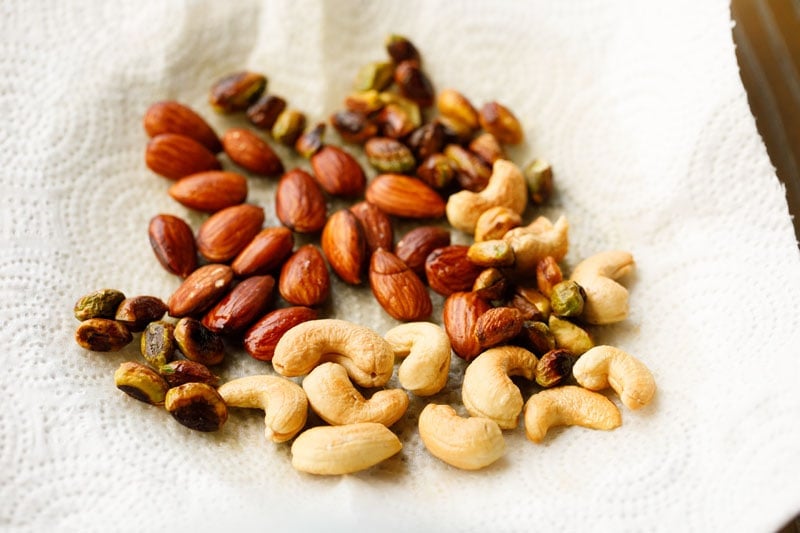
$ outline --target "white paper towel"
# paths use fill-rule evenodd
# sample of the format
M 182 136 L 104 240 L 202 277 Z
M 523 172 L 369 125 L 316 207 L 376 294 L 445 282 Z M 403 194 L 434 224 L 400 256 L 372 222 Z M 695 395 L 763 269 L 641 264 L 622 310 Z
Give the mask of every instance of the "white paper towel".
M 717 1 L 439 2 L 272 1 L 212 2 L 70 2 L 5 0 L 0 7 L 0 137 L 0 336 L 5 364 L 0 376 L 0 524 L 11 530 L 108 531 L 216 530 L 221 526 L 246 530 L 571 530 L 774 530 L 800 510 L 800 393 L 798 382 L 800 263 L 784 195 L 755 128 L 737 71 L 726 1 Z M 167 298 L 179 283 L 156 263 L 146 237 L 148 219 L 161 211 L 185 217 L 196 227 L 202 219 L 168 198 L 168 183 L 144 168 L 141 116 L 151 102 L 174 98 L 192 105 L 220 131 L 241 121 L 212 115 L 204 100 L 211 81 L 245 67 L 268 74 L 271 91 L 320 121 L 339 108 L 359 65 L 385 57 L 383 38 L 390 31 L 409 35 L 422 51 L 424 66 L 438 88 L 455 87 L 477 104 L 495 98 L 512 108 L 525 125 L 527 144 L 510 152 L 518 164 L 542 155 L 554 163 L 558 193 L 545 215 L 567 214 L 572 226 L 568 264 L 608 247 L 631 250 L 639 266 L 631 287 L 631 316 L 625 323 L 596 331 L 597 337 L 639 356 L 653 370 L 659 389 L 654 404 L 636 413 L 623 409 L 623 426 L 614 432 L 556 429 L 541 446 L 527 441 L 522 428 L 506 433 L 508 455 L 491 468 L 475 473 L 457 471 L 428 455 L 415 429 L 415 415 L 424 403 L 414 398 L 408 420 L 395 427 L 405 447 L 401 454 L 369 472 L 338 478 L 315 478 L 292 470 L 287 446 L 264 441 L 261 413 L 236 409 L 220 434 L 198 434 L 174 423 L 162 410 L 129 399 L 113 387 L 112 373 L 121 361 L 138 357 L 135 344 L 118 354 L 91 354 L 74 345 L 72 304 L 83 293 L 104 286 Z M 337 282 L 330 312 L 384 332 L 393 325 L 365 289 L 351 290 Z M 250 179 L 250 200 L 265 207 L 269 224 L 277 224 L 272 205 L 274 179 Z M 221 373 L 227 378 L 271 369 L 237 351 Z M 456 401 L 462 363 L 456 362 L 451 388 L 436 401 Z

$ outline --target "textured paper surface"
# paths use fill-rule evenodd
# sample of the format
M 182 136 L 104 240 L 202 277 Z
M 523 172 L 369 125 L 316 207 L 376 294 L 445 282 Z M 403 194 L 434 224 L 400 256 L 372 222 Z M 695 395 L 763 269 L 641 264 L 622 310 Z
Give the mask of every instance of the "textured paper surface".
M 800 510 L 800 394 L 798 379 L 800 263 L 783 192 L 754 126 L 736 66 L 726 2 L 630 2 L 343 2 L 36 2 L 6 0 L 0 8 L 0 330 L 5 365 L 0 375 L 0 525 L 11 530 L 207 530 L 220 525 L 246 530 L 357 529 L 372 530 L 650 530 L 747 531 L 776 529 Z M 72 306 L 79 295 L 102 286 L 167 298 L 179 282 L 156 263 L 145 235 L 149 219 L 160 211 L 186 217 L 196 227 L 203 220 L 167 197 L 169 183 L 146 170 L 141 115 L 151 102 L 173 98 L 191 104 L 220 131 L 240 121 L 212 115 L 204 99 L 212 79 L 244 67 L 267 73 L 273 91 L 318 121 L 339 107 L 360 64 L 384 57 L 383 38 L 389 31 L 408 34 L 424 53 L 424 65 L 437 88 L 456 87 L 477 103 L 496 98 L 513 109 L 525 125 L 527 142 L 509 153 L 518 164 L 540 155 L 554 162 L 558 194 L 544 214 L 569 216 L 572 244 L 566 264 L 610 247 L 631 250 L 639 268 L 631 280 L 631 316 L 625 323 L 595 331 L 598 341 L 613 343 L 641 358 L 654 372 L 659 388 L 654 404 L 636 413 L 623 409 L 623 427 L 611 433 L 573 428 L 553 431 L 541 446 L 527 442 L 522 428 L 506 433 L 508 455 L 491 468 L 475 473 L 458 471 L 429 456 L 420 444 L 413 415 L 396 427 L 404 451 L 378 468 L 348 477 L 316 478 L 293 471 L 288 446 L 265 442 L 260 412 L 236 410 L 220 434 L 206 435 L 185 430 L 160 410 L 132 400 L 113 388 L 112 373 L 121 361 L 138 358 L 136 344 L 117 354 L 86 353 L 74 344 Z M 329 313 L 386 331 L 393 325 L 366 289 L 348 290 L 337 282 Z M 265 207 L 269 224 L 277 223 L 272 206 L 273 180 L 250 179 L 250 200 Z M 272 369 L 236 351 L 220 373 L 227 378 Z M 435 401 L 457 403 L 461 364 L 456 362 L 450 389 Z M 412 414 L 423 404 L 412 398 Z

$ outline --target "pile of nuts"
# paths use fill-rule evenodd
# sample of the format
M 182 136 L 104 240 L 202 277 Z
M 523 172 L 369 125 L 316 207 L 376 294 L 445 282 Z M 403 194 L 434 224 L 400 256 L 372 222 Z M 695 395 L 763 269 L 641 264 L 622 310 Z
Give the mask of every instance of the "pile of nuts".
M 604 251 L 582 261 L 565 277 L 560 265 L 568 250 L 568 221 L 538 217 L 525 226 L 522 218 L 529 204 L 545 204 L 553 190 L 551 167 L 539 158 L 520 169 L 505 157 L 503 146 L 523 141 L 523 128 L 509 109 L 494 101 L 476 109 L 464 95 L 450 88 L 436 94 L 412 42 L 394 34 L 385 41 L 389 59 L 368 64 L 357 73 L 354 91 L 329 121 L 345 142 L 362 145 L 368 162 L 379 174 L 371 179 L 350 152 L 324 142 L 325 123 L 305 129 L 306 117 L 266 90 L 267 78 L 252 72 L 237 72 L 213 84 L 208 101 L 220 113 L 244 112 L 253 126 L 310 161 L 311 171 L 286 168 L 265 138 L 249 128 L 230 128 L 220 138 L 198 113 L 174 100 L 154 104 L 145 112 L 146 164 L 153 172 L 174 181 L 168 192 L 178 203 L 209 215 L 196 231 L 178 216 L 158 214 L 147 229 L 155 256 L 165 269 L 183 280 L 167 301 L 151 296 L 127 297 L 118 290 L 102 289 L 83 296 L 75 305 L 77 343 L 91 351 L 121 350 L 139 331 L 143 362 L 123 362 L 113 377 L 118 388 L 138 400 L 165 407 L 179 423 L 201 432 L 221 429 L 230 407 L 264 409 L 267 439 L 291 444 L 294 467 L 314 474 L 342 474 L 365 469 L 397 453 L 403 445 L 389 427 L 402 418 L 409 405 L 408 391 L 418 396 L 434 396 L 447 385 L 452 352 L 468 362 L 460 395 L 469 418 L 460 417 L 451 406 L 428 404 L 419 416 L 419 434 L 430 453 L 457 468 L 480 469 L 496 461 L 506 451 L 502 431 L 516 428 L 522 412 L 529 440 L 540 443 L 550 427 L 563 424 L 610 430 L 622 424 L 619 408 L 598 390 L 613 388 L 628 409 L 647 406 L 656 391 L 652 373 L 637 359 L 613 346 L 595 346 L 586 326 L 615 323 L 628 317 L 628 292 L 617 280 L 634 269 L 633 257 L 625 251 Z M 404 322 L 382 335 L 361 325 L 317 316 L 331 289 L 329 269 L 348 285 L 368 282 L 376 299 L 389 316 Z M 254 176 L 280 176 L 273 205 L 281 226 L 264 228 L 264 209 L 247 201 L 247 177 L 223 168 L 216 154 L 223 150 L 231 162 Z M 210 369 L 226 358 L 224 339 L 237 339 L 252 358 L 269 362 L 277 375 L 242 376 L 222 384 Z M 444 216 L 454 229 L 475 236 L 472 245 L 451 244 L 451 232 L 435 222 Z M 433 309 L 429 288 L 444 297 L 442 327 L 428 321 Z M 425 220 L 395 242 L 393 218 Z M 526 401 L 510 376 L 523 376 L 541 388 Z M 399 389 L 381 389 L 365 398 L 362 388 L 384 388 L 392 376 L 397 358 Z M 320 243 L 294 247 L 294 233 L 320 234 Z M 327 213 L 330 197 L 353 198 L 354 206 Z M 309 407 L 329 425 L 305 429 Z M 301 384 L 287 378 L 303 376 Z

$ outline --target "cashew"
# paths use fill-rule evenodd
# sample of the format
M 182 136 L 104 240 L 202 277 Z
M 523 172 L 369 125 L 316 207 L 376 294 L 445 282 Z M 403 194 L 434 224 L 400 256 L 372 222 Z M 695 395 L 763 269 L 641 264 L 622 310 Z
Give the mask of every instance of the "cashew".
M 608 324 L 624 320 L 628 313 L 628 290 L 616 281 L 632 271 L 635 265 L 632 255 L 624 251 L 605 251 L 589 257 L 578 264 L 575 268 L 570 278 L 581 286 L 584 290 L 586 295 L 582 319 L 591 324 Z
M 526 435 L 531 441 L 539 443 L 543 440 L 549 428 L 556 426 L 575 425 L 594 429 L 611 430 L 621 425 L 621 415 L 617 407 L 603 395 L 575 386 L 564 386 L 551 389 L 547 389 L 531 396 L 525 406 L 524 420 L 526 428 Z
M 413 322 L 399 325 L 388 331 L 384 337 L 391 346 L 396 357 L 406 358 L 400 365 L 398 375 L 400 383 L 403 387 L 418 396 L 427 396 L 435 394 L 443 389 L 447 382 L 451 360 L 451 344 L 448 336 L 440 326 L 427 322 Z
M 303 322 L 288 330 L 277 343 L 272 361 L 274 369 L 281 375 L 292 377 L 308 374 L 314 367 L 323 362 L 336 362 L 345 367 L 352 380 L 360 386 L 369 387 L 377 387 L 388 383 L 393 371 L 394 354 L 390 345 L 379 335 L 371 329 L 344 320 L 332 319 L 321 319 Z
M 477 193 L 465 190 L 456 193 L 450 196 L 446 205 L 446 213 L 448 220 L 453 227 L 470 234 L 474 232 L 478 218 L 483 212 L 492 207 L 499 206 L 504 206 L 521 215 L 527 205 L 528 194 L 525 180 L 517 165 L 507 160 L 499 159 L 494 162 L 492 174 L 486 187 L 481 191 Z
M 447 405 L 428 404 L 422 411 L 419 418 L 419 432 L 425 446 L 432 455 L 453 466 L 467 470 L 477 470 L 492 464 L 505 453 L 505 443 L 500 427 L 493 421 L 487 418 L 477 417 L 464 418 L 459 416 L 453 408 Z
M 560 261 L 566 256 L 569 246 L 568 234 L 569 224 L 565 216 L 560 216 L 554 224 L 544 216 L 540 216 L 529 225 L 512 229 L 503 236 L 503 240 L 510 244 L 515 256 L 514 270 L 519 273 L 534 274 L 537 263 L 548 256 L 552 256 L 555 261 Z
M 268 375 L 253 375 L 232 380 L 219 387 L 217 391 L 229 407 L 260 408 L 265 410 L 266 437 L 276 443 L 284 442 L 294 437 L 304 426 L 306 422 L 308 409 L 308 403 L 306 395 L 302 388 L 293 382 L 280 377 Z
M 633 411 L 648 404 L 653 398 L 656 388 L 654 377 L 648 368 L 636 358 L 619 349 L 612 346 L 603 345 L 594 347 L 583 354 L 573 368 L 573 375 L 580 385 L 591 390 L 601 390 L 610 386 L 619 396 L 623 404 Z
M 534 354 L 522 348 L 513 346 L 502 346 L 487 350 L 478 356 L 467 368 L 463 379 L 462 392 L 462 401 L 467 410 L 472 416 L 489 418 L 497 423 L 501 429 L 512 429 L 517 427 L 519 415 L 523 407 L 523 400 L 520 390 L 509 377 L 520 375 L 532 380 L 538 359 Z
M 394 455 L 402 449 L 402 445 L 397 436 L 382 424 L 370 422 L 337 426 L 321 426 L 312 428 L 302 433 L 294 442 L 291 447 L 293 467 L 300 471 L 321 475 L 336 475 L 352 473 L 369 468 Z
M 311 407 L 319 416 L 332 425 L 341 425 L 365 422 L 375 422 L 390 426 L 396 422 L 407 411 L 409 400 L 406 392 L 400 389 L 391 389 L 378 391 L 368 400 L 353 386 L 344 367 L 336 363 L 325 363 L 313 369 L 303 381 L 302 386 L 307 395 Z

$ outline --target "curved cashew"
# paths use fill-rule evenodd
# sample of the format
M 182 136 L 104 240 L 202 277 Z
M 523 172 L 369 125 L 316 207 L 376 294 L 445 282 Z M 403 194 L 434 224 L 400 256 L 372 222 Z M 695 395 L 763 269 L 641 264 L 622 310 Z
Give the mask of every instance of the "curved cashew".
M 300 471 L 321 475 L 338 475 L 356 472 L 373 466 L 394 455 L 402 449 L 402 445 L 397 436 L 382 424 L 368 422 L 336 426 L 320 426 L 309 429 L 298 436 L 291 447 L 293 467 Z
M 601 390 L 610 386 L 619 396 L 624 405 L 633 410 L 643 407 L 651 401 L 655 393 L 656 387 L 654 378 L 651 372 L 641 361 L 617 348 L 605 345 L 594 347 L 583 354 L 573 367 L 573 375 L 580 385 L 591 390 Z
M 583 312 L 581 316 L 586 322 L 597 325 L 614 323 L 624 320 L 628 313 L 628 290 L 615 280 L 624 276 L 633 270 L 635 265 L 632 255 L 624 251 L 607 251 L 593 255 L 579 263 L 572 273 L 570 279 L 578 283 L 584 290 L 586 294 Z
M 267 375 L 254 375 L 232 380 L 219 387 L 217 391 L 229 407 L 256 408 L 264 409 L 266 426 L 265 433 L 266 437 L 276 443 L 284 442 L 291 439 L 304 427 L 307 418 L 308 404 L 306 394 L 300 386 L 289 380 L 275 376 Z
M 534 273 L 537 263 L 548 256 L 552 256 L 556 262 L 561 261 L 566 256 L 569 246 L 568 232 L 569 224 L 566 217 L 561 215 L 554 224 L 544 216 L 538 217 L 529 225 L 512 229 L 503 236 L 503 240 L 509 243 L 514 252 L 515 260 L 514 268 L 516 272 Z
M 422 411 L 419 418 L 419 432 L 425 446 L 432 455 L 455 467 L 468 470 L 475 470 L 488 466 L 500 458 L 505 452 L 505 443 L 500 427 L 492 420 L 480 417 L 461 418 L 453 408 L 447 405 L 428 404 Z
M 418 396 L 429 396 L 441 391 L 447 383 L 451 360 L 451 344 L 448 336 L 442 328 L 435 324 L 427 322 L 412 322 L 399 325 L 388 331 L 384 337 L 391 346 L 396 357 L 406 358 L 400 365 L 398 375 L 401 386 Z
M 524 418 L 527 436 L 531 441 L 539 443 L 543 440 L 549 428 L 556 426 L 571 425 L 576 425 L 593 429 L 611 430 L 621 425 L 621 415 L 617 407 L 603 395 L 575 386 L 564 386 L 551 389 L 547 389 L 531 396 L 525 406 Z
M 453 227 L 470 234 L 474 232 L 478 218 L 483 212 L 492 207 L 499 206 L 506 206 L 521 215 L 527 205 L 528 195 L 527 187 L 524 176 L 516 165 L 508 160 L 499 159 L 494 162 L 492 173 L 486 187 L 481 191 L 477 193 L 465 190 L 456 193 L 450 196 L 446 205 L 446 213 L 448 220 Z
M 402 417 L 409 405 L 409 399 L 405 391 L 398 389 L 390 389 L 378 391 L 368 400 L 353 386 L 344 367 L 336 363 L 325 363 L 313 369 L 303 381 L 302 385 L 312 409 L 324 420 L 333 425 L 341 425 L 365 422 L 375 422 L 390 426 Z
M 462 401 L 467 410 L 472 416 L 489 418 L 497 423 L 501 429 L 512 429 L 517 427 L 519 415 L 523 407 L 523 400 L 520 390 L 509 377 L 520 375 L 532 380 L 537 362 L 536 356 L 527 350 L 514 346 L 502 346 L 487 350 L 478 356 L 467 368 L 463 379 L 462 392 Z
M 335 319 L 320 319 L 303 322 L 289 329 L 277 343 L 272 361 L 274 369 L 281 375 L 292 377 L 308 374 L 318 364 L 329 361 L 338 363 L 345 367 L 352 380 L 360 386 L 369 387 L 377 387 L 388 383 L 393 371 L 394 354 L 390 345 L 373 330 L 347 321 Z

